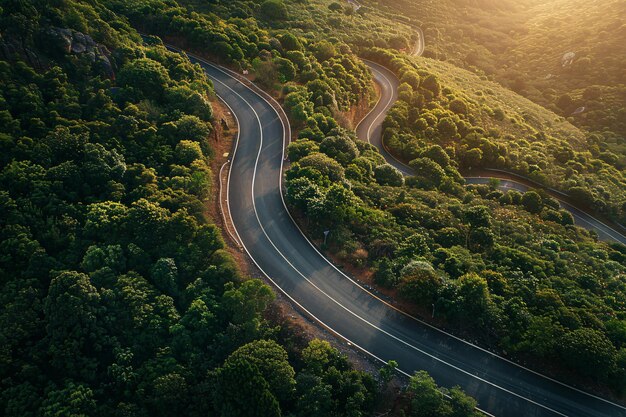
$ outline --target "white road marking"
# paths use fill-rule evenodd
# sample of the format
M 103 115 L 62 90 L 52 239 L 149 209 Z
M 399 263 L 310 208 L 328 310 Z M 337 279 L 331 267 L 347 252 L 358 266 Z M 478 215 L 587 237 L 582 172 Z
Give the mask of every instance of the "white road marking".
M 267 234 L 259 219 L 254 198 L 254 186 L 258 161 L 262 149 L 263 139 L 262 125 L 258 114 L 249 102 L 226 84 L 216 79 L 221 84 L 246 103 L 255 114 L 261 130 L 261 142 L 255 165 L 252 188 L 253 206 L 257 220 L 265 236 L 280 256 L 300 275 L 315 288 L 343 309 L 374 328 L 408 346 L 434 359 L 503 391 L 557 414 L 564 416 L 562 413 L 499 386 L 434 356 L 389 333 L 356 314 L 330 296 L 314 284 L 296 268 L 291 263 L 277 247 Z M 341 271 L 323 256 L 300 230 L 301 234 L 319 255 L 334 269 L 354 284 L 360 289 L 384 304 L 426 326 L 511 364 L 527 371 L 580 393 L 594 398 L 619 408 L 626 409 L 625 407 L 566 384 L 525 367 L 444 331 L 429 324 L 396 308 L 365 289 Z M 352 343 L 360 349 L 374 358 L 384 363 L 384 361 L 328 326 L 305 308 L 281 288 L 258 264 L 244 244 L 244 248 L 253 261 L 261 271 L 275 286 L 304 311 L 325 327 L 345 340 Z M 214 68 L 230 77 L 261 98 L 277 113 L 276 109 L 260 94 L 219 67 L 191 54 L 187 54 L 201 62 Z M 282 192 L 282 173 L 279 177 L 279 184 L 281 200 L 289 217 L 293 220 L 286 206 Z M 286 134 L 287 130 L 280 116 L 279 116 L 283 129 L 283 155 Z M 233 165 L 236 156 L 240 135 L 238 131 L 233 158 Z M 240 125 L 238 118 L 232 108 L 222 98 L 218 96 L 229 108 L 235 117 L 238 125 Z M 230 200 L 228 187 L 227 191 L 228 209 L 230 213 Z M 231 168 L 229 172 L 228 182 L 230 183 Z M 236 235 L 241 239 L 237 230 L 235 225 Z M 398 370 L 407 376 L 406 371 Z M 485 411 L 477 408 L 480 411 L 488 415 Z M 283 165 L 281 158 L 281 174 Z M 298 225 L 294 222 L 295 226 L 300 229 Z

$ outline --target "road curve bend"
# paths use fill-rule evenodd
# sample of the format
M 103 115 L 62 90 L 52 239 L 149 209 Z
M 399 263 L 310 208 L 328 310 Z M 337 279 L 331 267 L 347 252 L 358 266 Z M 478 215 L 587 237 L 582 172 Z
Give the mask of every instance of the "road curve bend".
M 382 124 L 387 112 L 393 105 L 397 99 L 397 89 L 400 83 L 394 73 L 382 65 L 367 60 L 363 60 L 368 66 L 372 72 L 376 81 L 380 88 L 380 97 L 373 109 L 359 123 L 356 128 L 357 137 L 377 147 L 388 163 L 392 165 L 405 175 L 412 175 L 412 169 L 392 155 L 383 144 L 382 137 Z M 592 215 L 559 198 L 555 191 L 552 196 L 556 198 L 561 206 L 572 214 L 575 224 L 586 229 L 595 231 L 601 240 L 618 242 L 626 245 L 626 236 Z M 468 184 L 488 184 L 492 178 L 500 180 L 499 188 L 505 191 L 512 189 L 523 192 L 528 191 L 531 187 L 521 182 L 516 181 L 510 178 L 511 174 L 499 178 L 495 170 L 492 177 L 464 177 Z
M 400 312 L 363 288 L 336 268 L 306 239 L 289 214 L 282 196 L 282 171 L 284 151 L 289 132 L 278 112 L 264 97 L 243 84 L 228 71 L 190 55 L 192 61 L 201 65 L 213 82 L 217 94 L 235 115 L 239 128 L 229 174 L 228 205 L 237 234 L 247 253 L 262 272 L 296 307 L 335 334 L 380 361 L 397 360 L 400 372 L 406 375 L 422 369 L 427 370 L 439 384 L 448 387 L 458 385 L 478 400 L 480 409 L 490 416 L 584 416 L 589 417 L 612 416 L 626 417 L 626 408 L 546 378 Z

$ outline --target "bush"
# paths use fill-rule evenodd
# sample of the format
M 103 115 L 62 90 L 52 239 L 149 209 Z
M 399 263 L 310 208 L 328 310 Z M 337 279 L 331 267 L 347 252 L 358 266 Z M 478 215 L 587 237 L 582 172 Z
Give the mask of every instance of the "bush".
M 388 164 L 378 165 L 374 170 L 374 176 L 377 183 L 381 185 L 398 186 L 402 186 L 404 183 L 404 179 L 402 174 L 399 170 L 392 166 Z
M 288 12 L 286 6 L 282 0 L 265 0 L 261 5 L 260 10 L 263 16 L 268 19 L 277 20 L 286 20 L 288 17 Z

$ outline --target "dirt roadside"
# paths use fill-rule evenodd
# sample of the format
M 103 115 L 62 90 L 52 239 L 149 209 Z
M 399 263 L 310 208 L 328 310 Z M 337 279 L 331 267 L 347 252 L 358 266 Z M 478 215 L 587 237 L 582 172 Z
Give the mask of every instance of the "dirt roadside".
M 350 359 L 356 368 L 376 375 L 381 364 L 369 356 L 335 335 L 320 324 L 300 312 L 263 274 L 252 261 L 240 244 L 228 212 L 227 197 L 226 189 L 233 147 L 237 138 L 237 127 L 236 120 L 225 105 L 216 100 L 211 103 L 214 109 L 215 131 L 210 141 L 215 153 L 210 163 L 213 174 L 213 190 L 211 199 L 207 203 L 207 215 L 224 231 L 223 235 L 227 250 L 233 257 L 244 275 L 262 280 L 274 288 L 276 299 L 273 306 L 269 310 L 267 314 L 269 319 L 273 322 L 287 328 L 288 333 L 307 341 L 315 338 L 327 341 Z

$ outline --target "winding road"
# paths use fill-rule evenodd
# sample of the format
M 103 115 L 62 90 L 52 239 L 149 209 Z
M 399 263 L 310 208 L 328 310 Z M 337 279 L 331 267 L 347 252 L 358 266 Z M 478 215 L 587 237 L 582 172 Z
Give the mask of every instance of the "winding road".
M 411 168 L 397 159 L 387 150 L 382 141 L 382 122 L 387 112 L 397 99 L 397 89 L 400 83 L 395 74 L 385 67 L 373 62 L 364 60 L 371 70 L 380 88 L 380 96 L 379 100 L 370 113 L 356 127 L 357 136 L 362 140 L 367 141 L 376 146 L 387 161 L 405 175 L 412 175 Z M 626 245 L 626 236 L 616 230 L 599 219 L 565 201 L 553 192 L 552 196 L 558 200 L 561 206 L 572 214 L 575 224 L 586 229 L 595 231 L 601 240 L 619 242 Z M 494 177 L 465 177 L 467 184 L 488 184 L 491 179 L 495 178 L 499 180 L 499 188 L 506 191 L 512 189 L 523 192 L 527 191 L 532 188 L 523 183 L 507 178 L 498 178 L 494 170 Z
M 290 128 L 284 124 L 284 113 L 264 95 L 242 83 L 230 72 L 193 56 L 188 57 L 202 66 L 214 84 L 216 92 L 236 117 L 239 129 L 229 173 L 228 206 L 238 237 L 249 256 L 262 272 L 297 308 L 340 338 L 380 361 L 397 360 L 401 374 L 409 375 L 418 370 L 427 370 L 440 385 L 448 387 L 458 385 L 478 400 L 480 410 L 488 415 L 516 417 L 521 416 L 616 416 L 626 417 L 626 408 L 538 374 L 403 313 L 362 287 L 330 263 L 305 237 L 288 212 L 282 196 L 282 172 L 285 145 L 290 141 Z

